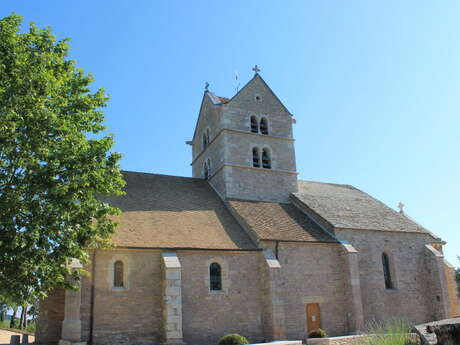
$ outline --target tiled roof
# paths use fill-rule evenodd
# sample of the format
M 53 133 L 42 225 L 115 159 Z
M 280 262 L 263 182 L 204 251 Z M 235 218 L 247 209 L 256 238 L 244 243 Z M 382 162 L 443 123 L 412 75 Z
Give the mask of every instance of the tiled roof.
M 119 246 L 130 247 L 225 249 L 235 250 L 256 248 L 245 232 L 231 215 L 222 201 L 205 180 L 199 179 L 123 171 L 123 175 L 127 183 L 124 196 L 106 199 L 111 204 L 119 208 L 124 212 L 117 219 L 120 223 L 113 237 L 114 243 Z
M 314 182 L 304 181 L 298 180 L 298 192 L 293 195 L 299 200 L 336 228 L 343 228 L 369 230 L 379 230 L 429 233 L 427 230 L 401 213 L 397 212 L 369 195 L 354 187 L 349 185 L 344 185 Z
M 239 217 L 253 230 L 257 237 L 261 240 L 301 241 L 306 242 L 338 242 L 333 237 L 319 227 L 307 216 L 295 206 L 291 204 L 276 203 L 272 202 L 251 201 L 230 199 L 228 202 L 230 206 Z

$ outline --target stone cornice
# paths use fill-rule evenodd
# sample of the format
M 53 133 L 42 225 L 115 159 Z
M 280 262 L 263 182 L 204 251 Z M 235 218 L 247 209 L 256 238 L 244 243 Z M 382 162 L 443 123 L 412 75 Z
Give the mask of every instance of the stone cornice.
M 281 140 L 293 142 L 296 140 L 292 138 L 291 138 L 275 136 L 260 134 L 262 133 L 253 133 L 253 132 L 234 129 L 226 128 L 222 128 L 213 138 L 208 144 L 192 161 L 190 165 L 192 165 L 206 152 L 222 133 L 226 131 L 229 132 L 248 135 L 256 136 L 273 139 L 277 140 Z
M 236 164 L 223 163 L 216 171 L 212 173 L 208 180 L 210 180 L 219 172 L 225 167 L 230 167 L 239 168 L 258 171 L 258 172 L 279 173 L 289 174 L 294 175 L 298 175 L 299 173 L 295 171 L 282 170 L 276 169 L 271 169 L 259 168 L 247 166 Z

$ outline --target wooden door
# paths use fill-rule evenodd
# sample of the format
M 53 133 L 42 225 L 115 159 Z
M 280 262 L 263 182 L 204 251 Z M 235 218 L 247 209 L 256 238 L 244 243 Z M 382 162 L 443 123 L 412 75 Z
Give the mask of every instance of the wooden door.
M 318 329 L 321 327 L 321 323 L 320 308 L 319 303 L 307 303 L 306 306 L 307 329 L 307 334 L 314 330 Z

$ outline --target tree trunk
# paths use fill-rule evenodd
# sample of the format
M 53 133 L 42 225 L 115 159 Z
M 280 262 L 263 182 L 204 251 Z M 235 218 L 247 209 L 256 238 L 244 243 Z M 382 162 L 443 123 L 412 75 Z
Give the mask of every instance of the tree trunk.
M 10 328 L 15 328 L 15 320 L 18 307 L 14 307 L 13 309 L 13 313 L 10 323 Z
M 18 327 L 19 329 L 23 329 L 24 319 L 25 310 L 24 306 L 22 306 L 21 311 L 19 323 Z
M 28 307 L 27 303 L 24 307 L 25 309 L 24 316 L 23 329 L 26 329 L 28 325 L 27 314 L 28 316 Z

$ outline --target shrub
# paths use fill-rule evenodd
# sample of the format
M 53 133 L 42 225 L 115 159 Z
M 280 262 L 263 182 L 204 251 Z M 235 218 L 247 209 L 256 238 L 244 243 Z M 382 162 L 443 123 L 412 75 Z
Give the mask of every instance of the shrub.
M 229 334 L 224 336 L 219 340 L 219 341 L 218 345 L 242 345 L 249 344 L 249 342 L 247 338 L 238 334 Z
M 319 329 L 311 331 L 308 335 L 309 338 L 323 338 L 328 337 L 328 335 L 323 329 L 319 328 Z
M 391 319 L 384 321 L 372 321 L 367 324 L 365 334 L 368 335 L 361 340 L 360 345 L 410 345 L 414 343 L 411 337 L 410 332 L 411 327 L 409 325 L 406 321 L 397 319 Z

